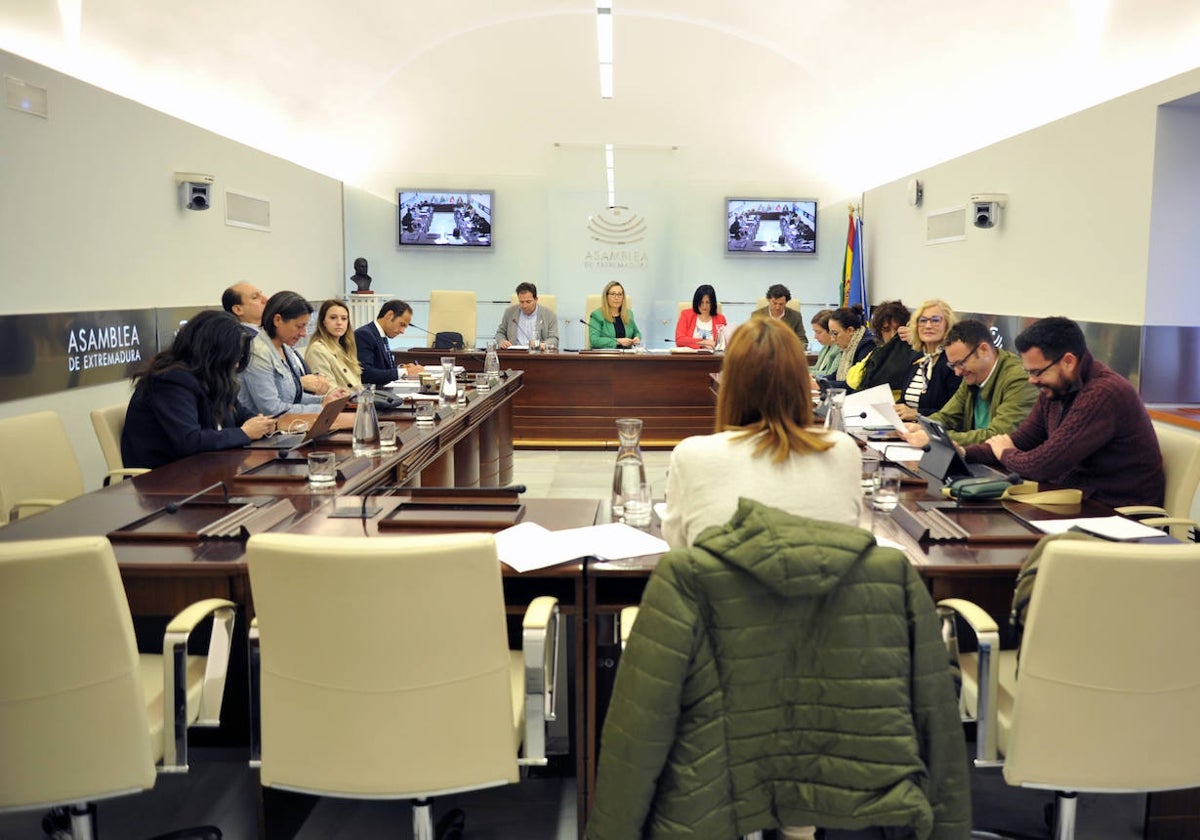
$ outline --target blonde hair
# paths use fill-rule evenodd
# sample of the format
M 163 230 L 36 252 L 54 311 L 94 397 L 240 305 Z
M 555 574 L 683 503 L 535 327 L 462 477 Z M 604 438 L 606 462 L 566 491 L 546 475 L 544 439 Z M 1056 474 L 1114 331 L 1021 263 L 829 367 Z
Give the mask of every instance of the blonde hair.
M 913 310 L 908 323 L 910 334 L 909 344 L 914 350 L 922 351 L 924 347 L 918 333 L 918 320 L 922 313 L 935 306 L 941 309 L 944 320 L 945 332 L 943 339 L 943 345 L 949 333 L 957 321 L 956 314 L 949 304 L 940 299 L 928 299 Z
M 607 283 L 604 287 L 601 297 L 601 303 L 600 310 L 605 320 L 611 324 L 614 320 L 608 302 L 608 293 L 615 286 L 619 286 L 624 296 L 625 291 L 622 282 L 613 280 Z M 626 308 L 625 303 L 628 297 L 623 297 L 621 307 L 618 314 L 624 321 L 632 319 L 632 310 Z
M 835 442 L 822 433 L 808 428 L 813 423 L 813 411 L 809 391 L 810 376 L 805 349 L 791 328 L 772 319 L 754 318 L 746 322 L 734 332 L 725 351 L 716 411 L 716 431 L 742 430 L 740 437 L 758 437 L 753 456 L 770 455 L 774 462 L 783 462 L 794 454 L 801 455 L 828 450 Z

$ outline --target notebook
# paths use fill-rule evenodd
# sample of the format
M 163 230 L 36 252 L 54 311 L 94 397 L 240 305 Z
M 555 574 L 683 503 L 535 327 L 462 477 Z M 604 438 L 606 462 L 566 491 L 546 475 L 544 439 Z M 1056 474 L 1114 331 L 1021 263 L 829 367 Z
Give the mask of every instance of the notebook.
M 929 451 L 922 456 L 919 467 L 922 472 L 932 476 L 943 483 L 948 483 L 958 479 L 971 477 L 1005 479 L 1007 475 L 983 464 L 968 464 L 958 452 L 954 443 L 941 423 L 919 415 L 917 421 L 929 438 Z
M 305 432 L 278 432 L 247 444 L 248 448 L 291 449 L 304 445 L 329 433 L 334 423 L 351 398 L 351 394 L 325 404 L 315 421 Z

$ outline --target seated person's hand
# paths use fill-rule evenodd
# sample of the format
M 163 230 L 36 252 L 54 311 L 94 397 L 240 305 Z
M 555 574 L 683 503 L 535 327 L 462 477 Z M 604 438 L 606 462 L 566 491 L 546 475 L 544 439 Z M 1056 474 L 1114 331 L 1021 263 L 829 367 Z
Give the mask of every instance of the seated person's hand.
M 499 343 L 498 348 L 501 349 L 507 349 L 512 346 L 512 343 L 506 339 L 504 339 Z
M 636 338 L 631 339 L 631 346 L 636 346 L 640 344 L 641 342 L 640 338 L 634 337 Z
M 898 403 L 894 406 L 896 411 L 901 420 L 906 421 L 915 421 L 918 414 L 917 410 L 903 403 Z
M 326 393 L 322 401 L 322 407 L 336 400 L 349 395 L 350 391 L 344 387 L 338 387 L 330 390 Z
M 701 348 L 714 349 L 716 342 L 712 339 L 701 339 L 697 342 Z
M 309 374 L 301 375 L 301 383 L 304 391 L 319 395 L 323 395 L 328 393 L 332 385 L 322 374 Z
M 417 378 L 426 370 L 423 366 L 413 363 L 407 363 L 402 366 L 402 369 L 408 378 Z
M 258 440 L 276 430 L 277 422 L 275 418 L 260 414 L 249 419 L 242 424 L 240 428 L 251 440 Z
M 905 442 L 914 447 L 919 448 L 923 447 L 928 444 L 929 440 L 928 436 L 920 427 L 913 423 L 906 423 L 905 426 L 906 431 L 901 435 Z
M 631 347 L 633 344 L 633 340 L 628 338 L 617 338 L 616 341 L 617 345 L 621 347 Z
M 1015 448 L 1010 436 L 1006 434 L 992 436 L 985 442 L 988 444 L 997 460 L 1001 459 L 1003 454 L 1006 450 Z
M 909 343 L 911 335 L 911 331 L 907 325 L 899 326 L 897 332 L 902 343 Z

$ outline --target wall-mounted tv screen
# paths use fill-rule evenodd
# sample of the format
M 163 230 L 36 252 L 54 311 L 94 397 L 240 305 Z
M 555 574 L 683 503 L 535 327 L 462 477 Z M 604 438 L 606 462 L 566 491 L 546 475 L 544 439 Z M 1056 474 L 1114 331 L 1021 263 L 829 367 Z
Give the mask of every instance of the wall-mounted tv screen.
M 491 247 L 492 242 L 492 211 L 494 195 L 492 191 L 400 190 L 398 194 L 399 245 Z
M 727 199 L 727 253 L 765 253 L 816 254 L 817 230 L 817 201 L 809 199 L 731 199 Z

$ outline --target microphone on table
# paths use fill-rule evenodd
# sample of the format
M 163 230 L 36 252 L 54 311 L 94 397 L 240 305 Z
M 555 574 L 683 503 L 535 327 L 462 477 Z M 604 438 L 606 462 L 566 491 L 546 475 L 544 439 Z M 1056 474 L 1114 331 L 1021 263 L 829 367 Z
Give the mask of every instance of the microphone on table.
M 212 490 L 219 487 L 222 489 L 225 503 L 229 503 L 229 491 L 227 486 L 224 481 L 219 481 L 189 496 L 178 502 L 170 502 L 163 506 L 163 510 L 169 514 L 174 514 L 183 506 L 205 495 Z

